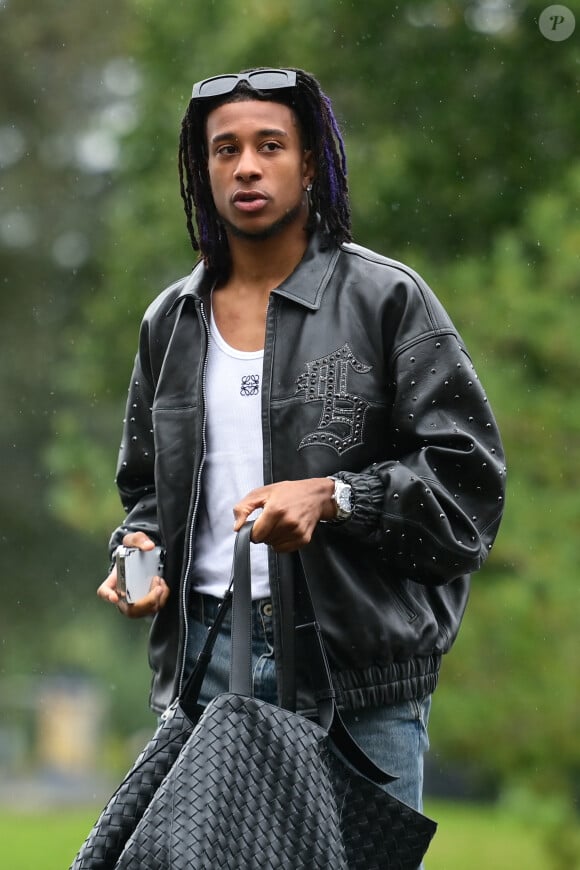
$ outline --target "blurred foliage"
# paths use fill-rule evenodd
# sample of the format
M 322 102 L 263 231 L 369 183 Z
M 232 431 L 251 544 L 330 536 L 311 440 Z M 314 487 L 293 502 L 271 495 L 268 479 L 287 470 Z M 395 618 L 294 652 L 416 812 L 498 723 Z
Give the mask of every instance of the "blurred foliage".
M 543 789 L 532 790 L 514 783 L 506 792 L 499 803 L 501 813 L 514 820 L 518 820 L 530 830 L 541 832 L 546 854 L 545 861 L 550 870 L 566 870 L 579 867 L 580 853 L 580 827 L 577 811 L 569 795 L 552 793 L 546 796 Z
M 580 350 L 576 336 L 580 317 L 578 282 L 580 259 L 580 164 L 573 162 L 550 191 L 531 196 L 519 227 L 499 231 L 485 258 L 467 257 L 442 271 L 451 294 L 447 299 L 470 347 L 482 361 L 480 368 L 499 417 L 507 449 L 510 482 L 506 515 L 492 561 L 474 584 L 470 610 L 453 655 L 447 660 L 435 706 L 433 734 L 437 745 L 467 762 L 481 756 L 481 746 L 486 746 L 486 780 L 493 780 L 516 770 L 537 786 L 560 785 L 562 779 L 576 782 L 580 769 L 580 753 L 576 736 L 580 727 L 580 704 L 570 685 L 571 666 L 578 648 L 579 602 L 574 590 L 578 559 L 580 447 L 580 402 L 570 383 L 570 374 L 579 368 Z
M 5 286 L 0 324 L 6 375 L 1 396 L 12 411 L 2 448 L 9 484 L 3 493 L 4 545 L 11 572 L 48 611 L 56 614 L 54 576 L 66 566 L 77 577 L 56 639 L 54 616 L 26 650 L 13 626 L 28 627 L 26 644 L 41 608 L 9 602 L 0 621 L 2 640 L 26 661 L 59 668 L 67 658 L 102 675 L 113 673 L 115 653 L 128 663 L 139 688 L 147 677 L 134 664 L 142 653 L 144 627 L 135 630 L 86 602 L 105 566 L 105 539 L 120 517 L 112 482 L 124 400 L 141 314 L 161 288 L 189 270 L 195 259 L 185 232 L 176 169 L 178 128 L 195 79 L 255 65 L 298 66 L 314 71 L 332 100 L 346 137 L 356 240 L 418 268 L 443 301 L 466 341 L 500 423 L 508 454 L 509 486 L 506 517 L 490 562 L 475 580 L 470 608 L 453 654 L 447 658 L 433 708 L 432 743 L 446 764 L 474 765 L 480 785 L 499 791 L 512 777 L 533 787 L 572 789 L 580 771 L 580 709 L 570 673 L 576 659 L 580 606 L 577 594 L 580 452 L 580 400 L 572 378 L 579 369 L 580 162 L 576 147 L 580 56 L 578 34 L 559 44 L 542 38 L 536 22 L 545 2 L 486 2 L 298 0 L 292 4 L 127 0 L 110 11 L 93 1 L 37 16 L 38 2 L 0 7 L 10 27 L 0 30 L 0 72 L 14 84 L 2 97 L 9 122 L 26 131 L 27 152 L 9 168 L 0 217 L 18 208 L 33 213 L 39 229 L 33 245 L 0 248 Z M 43 141 L 61 133 L 69 140 L 83 132 L 111 130 L 109 105 L 121 103 L 136 122 L 115 126 L 120 158 L 100 170 L 69 159 L 59 166 L 42 164 Z M 89 240 L 87 258 L 71 269 L 54 262 L 55 234 L 73 230 Z M 129 728 L 133 711 L 121 703 L 114 710 Z
M 0 490 L 0 548 L 10 589 L 0 609 L 0 677 L 18 674 L 37 676 L 55 672 L 88 673 L 100 677 L 111 690 L 112 716 L 125 730 L 134 728 L 135 716 L 147 717 L 147 677 L 143 654 L 145 625 L 129 627 L 114 620 L 96 599 L 95 590 L 108 563 L 101 531 L 118 508 L 113 486 L 114 463 L 111 430 L 98 414 L 98 395 L 84 393 L 81 405 L 63 383 L 63 358 L 70 360 L 86 326 L 79 328 L 87 301 L 94 296 L 101 280 L 100 246 L 108 230 L 103 204 L 111 192 L 119 137 L 131 126 L 135 83 L 127 43 L 129 16 L 122 2 L 112 12 L 95 0 L 77 4 L 32 0 L 0 1 L 0 236 L 0 399 L 4 412 L 0 420 L 0 454 L 3 486 Z M 108 456 L 106 479 L 110 487 L 108 509 L 103 502 L 101 477 L 83 476 L 74 506 L 63 488 L 51 488 L 54 475 L 76 476 L 75 450 L 67 457 L 50 447 L 57 431 L 68 432 L 79 415 L 85 416 L 92 439 L 91 454 Z M 87 463 L 86 444 L 75 449 Z M 94 472 L 98 461 L 89 457 Z

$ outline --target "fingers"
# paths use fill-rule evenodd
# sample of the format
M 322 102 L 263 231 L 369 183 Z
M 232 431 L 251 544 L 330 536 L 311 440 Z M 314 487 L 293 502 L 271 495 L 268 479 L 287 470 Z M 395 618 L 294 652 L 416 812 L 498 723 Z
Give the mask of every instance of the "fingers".
M 316 523 L 312 522 L 309 517 L 289 517 L 284 511 L 273 509 L 268 512 L 264 511 L 255 521 L 252 531 L 252 542 L 257 543 L 265 543 L 271 546 L 278 552 L 291 552 L 304 546 L 310 542 Z
M 252 513 L 256 510 L 263 507 L 266 501 L 268 494 L 268 487 L 260 487 L 247 494 L 233 509 L 235 519 L 234 526 L 234 531 L 238 532 Z M 252 533 L 252 540 L 254 538 Z
M 252 542 L 257 543 L 266 543 L 279 552 L 291 552 L 304 546 L 310 541 L 317 524 L 322 519 L 330 518 L 334 511 L 331 497 L 334 485 L 328 478 L 313 478 L 311 479 L 280 482 L 255 489 L 246 495 L 234 508 L 235 523 L 234 530 L 238 531 L 251 514 L 258 508 L 263 508 L 252 529 Z
M 169 588 L 163 578 L 159 577 L 154 577 L 148 594 L 134 603 L 129 604 L 123 599 L 119 600 L 118 608 L 124 615 L 131 619 L 136 619 L 154 615 L 166 605 L 170 592 Z
M 127 547 L 133 547 L 144 551 L 154 549 L 155 543 L 144 533 L 139 531 L 126 534 L 123 539 L 123 545 Z
M 120 597 L 117 591 L 117 571 L 115 566 L 109 575 L 97 589 L 97 595 L 104 600 L 116 605 L 119 603 Z
M 110 574 L 97 589 L 97 595 L 105 601 L 116 606 L 121 613 L 131 619 L 140 618 L 153 615 L 165 606 L 171 591 L 164 579 L 157 576 L 153 578 L 149 593 L 138 601 L 132 604 L 127 603 L 126 598 L 117 591 L 117 572 L 115 566 Z M 135 543 L 129 546 L 136 546 Z

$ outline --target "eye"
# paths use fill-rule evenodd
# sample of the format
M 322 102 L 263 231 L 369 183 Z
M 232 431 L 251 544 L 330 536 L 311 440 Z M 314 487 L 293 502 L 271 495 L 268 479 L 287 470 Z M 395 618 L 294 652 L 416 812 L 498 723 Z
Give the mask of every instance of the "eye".
M 281 149 L 282 145 L 278 142 L 274 141 L 267 141 L 260 146 L 260 149 L 268 153 L 271 153 Z
M 216 150 L 216 155 L 221 156 L 230 156 L 236 153 L 237 149 L 234 144 L 226 144 L 219 146 Z

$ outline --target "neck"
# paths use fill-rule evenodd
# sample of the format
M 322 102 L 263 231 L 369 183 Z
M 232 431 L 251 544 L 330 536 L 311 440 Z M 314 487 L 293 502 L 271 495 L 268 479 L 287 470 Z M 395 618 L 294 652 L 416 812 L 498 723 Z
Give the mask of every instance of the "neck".
M 226 283 L 268 292 L 281 283 L 292 273 L 302 258 L 308 245 L 308 234 L 304 228 L 307 218 L 301 215 L 302 220 L 282 228 L 270 237 L 254 238 L 247 236 L 242 236 L 227 229 L 228 240 L 231 258 L 231 268 Z
M 306 234 L 303 239 L 292 245 L 280 245 L 278 240 L 270 240 L 259 244 L 236 241 L 230 244 L 232 259 L 229 281 L 238 284 L 260 287 L 268 286 L 272 289 L 284 281 L 294 270 L 303 257 L 308 242 Z

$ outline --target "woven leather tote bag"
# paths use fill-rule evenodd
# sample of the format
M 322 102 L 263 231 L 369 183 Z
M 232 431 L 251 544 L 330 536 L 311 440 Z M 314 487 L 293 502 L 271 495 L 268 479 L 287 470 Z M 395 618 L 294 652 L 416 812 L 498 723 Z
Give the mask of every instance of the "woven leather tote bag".
M 232 630 L 232 671 L 229 691 L 211 700 L 148 806 L 115 865 L 115 870 L 294 870 L 348 870 L 417 870 L 436 828 L 435 823 L 385 792 L 378 784 L 394 779 L 374 765 L 346 730 L 337 710 L 320 631 L 315 621 L 300 627 L 300 641 L 308 644 L 319 704 L 319 724 L 291 711 L 251 697 L 251 588 L 249 551 L 251 522 L 238 533 L 234 558 L 234 610 Z

